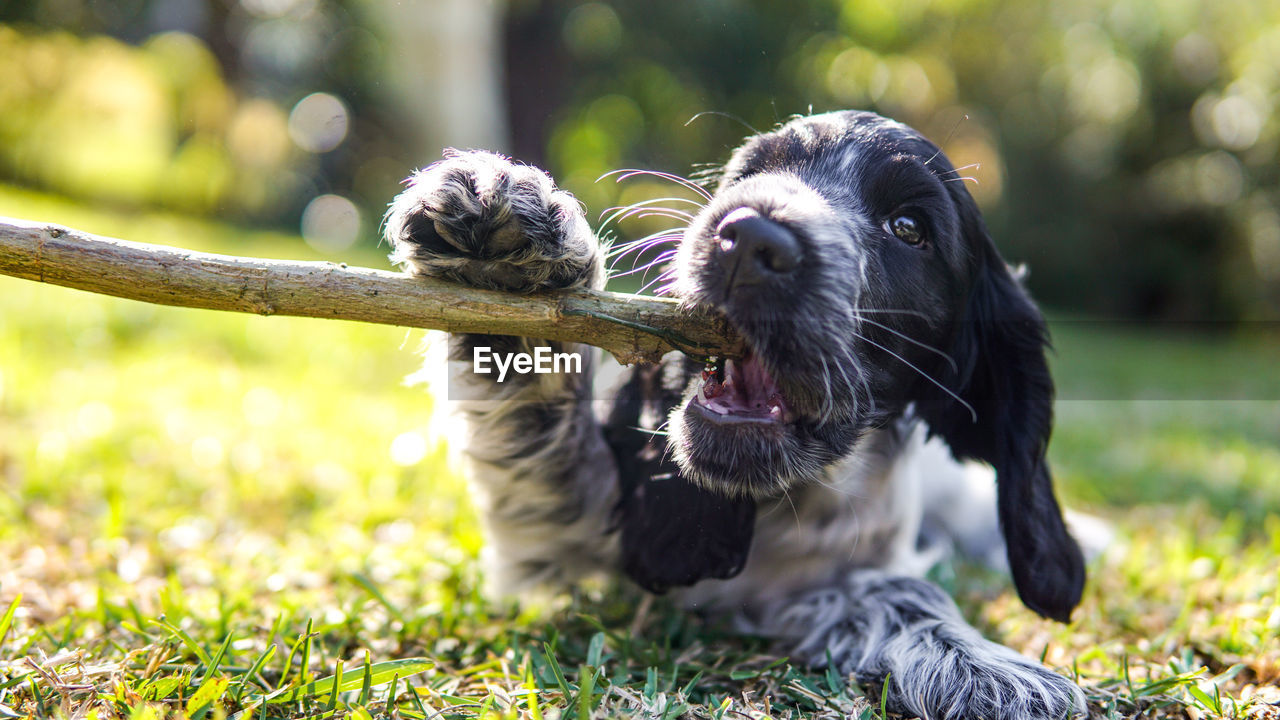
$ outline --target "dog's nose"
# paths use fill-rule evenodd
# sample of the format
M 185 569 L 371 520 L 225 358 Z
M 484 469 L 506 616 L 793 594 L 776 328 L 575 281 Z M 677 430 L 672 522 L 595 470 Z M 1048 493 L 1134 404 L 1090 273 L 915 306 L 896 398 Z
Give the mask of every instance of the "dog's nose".
M 716 234 L 719 243 L 716 254 L 719 262 L 728 274 L 730 287 L 762 283 L 789 274 L 800 264 L 802 249 L 796 236 L 785 227 L 762 216 L 753 209 L 744 207 L 733 211 L 726 216 L 717 227 Z

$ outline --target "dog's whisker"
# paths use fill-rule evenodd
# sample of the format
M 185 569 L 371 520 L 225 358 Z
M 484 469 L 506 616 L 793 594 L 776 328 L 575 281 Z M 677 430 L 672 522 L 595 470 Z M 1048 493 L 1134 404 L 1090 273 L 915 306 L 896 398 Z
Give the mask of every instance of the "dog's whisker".
M 664 244 L 677 240 L 682 236 L 684 232 L 674 229 L 652 234 L 636 240 L 620 244 L 610 249 L 606 257 L 614 259 L 628 254 Z
M 946 146 L 959 128 L 961 124 L 969 119 L 968 114 L 963 114 L 956 122 L 935 151 L 923 165 L 928 166 L 933 160 L 942 155 L 942 147 Z
M 638 294 L 644 294 L 652 286 L 660 282 L 663 282 L 671 279 L 671 275 L 674 271 L 674 269 L 669 269 L 660 274 L 653 280 L 642 286 L 638 292 Z
M 674 174 L 660 171 L 629 168 L 616 170 L 603 174 L 596 182 L 611 176 L 617 176 L 614 182 L 621 182 L 636 176 L 650 176 L 669 181 L 686 188 L 708 201 L 712 199 L 711 193 L 699 185 L 687 179 Z
M 613 256 L 607 258 L 610 262 L 611 269 L 628 256 L 634 255 L 638 257 L 653 249 L 660 248 L 668 244 L 668 239 L 664 238 L 660 238 L 641 245 L 632 246 L 624 249 Z
M 870 308 L 865 308 L 859 307 L 853 311 L 856 316 L 868 314 L 892 314 L 911 315 L 926 319 L 929 317 L 926 313 L 920 311 L 904 309 Z
M 654 260 L 645 261 L 647 263 L 640 263 L 640 259 L 645 253 L 657 246 L 651 246 L 636 252 L 634 260 L 636 265 L 625 271 L 629 273 L 636 268 L 643 268 Z M 608 272 L 612 275 L 630 254 L 619 255 L 608 263 Z M 666 255 L 668 251 L 675 254 L 676 250 L 665 250 L 658 255 Z M 675 255 L 671 255 L 667 259 L 675 258 Z
M 959 373 L 959 369 L 957 364 L 953 358 L 947 353 L 935 347 L 911 337 L 906 334 L 887 325 L 868 318 L 859 318 L 859 321 L 872 325 L 901 338 L 906 341 L 940 356 L 947 361 L 954 372 Z
M 820 407 L 820 415 L 818 426 L 823 427 L 833 415 L 834 398 L 833 395 L 833 380 L 831 371 L 826 358 L 820 353 L 818 357 L 822 367 L 822 373 L 821 378 L 823 385 L 823 395 Z
M 635 240 L 626 242 L 610 248 L 608 252 L 608 257 L 614 257 L 621 254 L 627 254 L 638 250 L 642 250 L 674 241 L 680 239 L 682 232 L 672 229 L 664 232 L 657 233 Z
M 668 228 L 662 231 L 646 234 L 646 236 L 618 243 L 619 244 L 610 248 L 609 251 L 613 255 L 653 243 L 670 242 L 674 240 L 679 240 L 684 234 L 684 228 Z
M 681 202 L 689 204 L 700 209 L 706 205 L 690 198 L 678 196 L 665 196 L 667 197 L 652 198 L 636 202 L 628 205 L 615 206 L 602 210 L 601 217 L 606 213 L 612 213 L 616 211 L 648 206 L 663 202 Z
M 796 527 L 798 539 L 803 539 L 803 528 L 798 511 L 790 494 L 789 489 L 784 488 L 783 493 L 788 502 L 791 507 L 796 523 Z
M 636 426 L 632 426 L 630 429 L 653 436 L 660 437 L 668 437 L 670 433 L 660 429 L 652 429 L 652 430 L 645 428 Z
M 624 277 L 638 273 L 646 272 L 657 266 L 664 264 L 672 259 L 677 254 L 678 250 L 667 250 L 648 262 L 617 274 L 611 274 L 611 278 L 617 278 Z
M 975 162 L 945 171 L 939 174 L 944 175 L 953 173 L 958 175 L 961 171 L 969 169 L 981 169 L 981 162 Z
M 870 380 L 868 376 L 868 372 L 865 368 L 859 367 L 858 372 L 861 387 L 864 389 L 869 406 L 869 412 L 873 417 L 877 412 L 877 408 L 875 396 L 871 389 Z
M 603 211 L 598 218 L 600 232 L 614 224 L 620 223 L 635 214 L 645 210 L 664 210 L 687 215 L 679 219 L 687 223 L 693 216 L 686 211 L 676 208 L 667 208 L 658 203 L 676 200 L 690 200 L 685 197 L 656 197 L 652 200 L 645 200 L 629 205 L 618 205 Z
M 667 180 L 694 193 L 708 202 L 712 200 L 712 194 L 697 183 L 675 174 L 658 171 L 635 169 L 628 172 L 617 179 L 617 183 L 637 176 L 650 176 Z
M 840 362 L 835 363 L 836 368 L 839 372 L 844 384 L 848 389 L 853 403 L 852 414 L 856 415 L 860 401 L 858 397 L 858 384 L 853 382 L 848 376 L 845 370 L 845 366 L 851 366 L 855 368 L 859 378 L 865 385 L 865 378 L 861 372 L 860 365 L 850 355 L 850 350 L 841 350 Z M 871 396 L 869 385 L 865 388 L 869 397 Z
M 674 279 L 667 284 L 654 288 L 654 295 L 659 296 L 667 296 L 674 290 L 678 283 L 678 281 Z
M 675 208 L 665 208 L 659 203 L 676 202 L 685 202 L 700 210 L 703 205 L 689 198 L 674 196 L 669 197 L 653 198 L 626 205 L 610 207 L 602 211 L 598 217 L 601 230 L 628 217 L 628 214 L 641 209 L 667 209 L 676 212 L 685 212 Z
M 673 208 L 645 203 L 637 203 L 636 205 L 628 206 L 615 209 L 602 224 L 602 227 L 611 223 L 619 223 L 624 220 L 635 218 L 643 218 L 666 213 L 674 219 L 678 219 L 687 223 L 693 219 L 693 213 L 677 208 Z M 662 198 L 657 201 L 666 201 L 666 198 Z
M 845 496 L 846 501 L 851 512 L 853 512 L 854 507 L 852 503 L 853 498 L 861 499 L 866 497 L 866 495 L 857 493 L 849 488 L 842 488 L 824 481 L 820 477 L 816 477 L 812 480 L 817 484 L 840 495 Z
M 857 415 L 861 400 L 858 393 L 860 389 L 865 392 L 870 403 L 872 415 L 875 411 L 874 399 L 863 365 L 856 360 L 853 349 L 842 347 L 833 359 L 833 363 L 850 395 L 852 405 L 851 414 Z M 847 366 L 853 368 L 856 379 L 851 379 L 846 371 Z M 857 337 L 861 337 L 855 328 L 851 333 Z
M 647 267 L 641 277 L 641 281 L 646 284 L 642 285 L 642 290 L 649 288 L 652 284 L 665 281 L 664 280 L 670 279 L 671 274 L 675 270 L 665 267 L 653 281 L 646 282 L 649 270 L 653 268 L 665 265 L 671 261 L 676 255 L 676 251 L 670 251 L 672 256 L 656 260 Z
M 655 238 L 677 238 L 683 235 L 685 229 L 685 225 L 680 225 L 662 229 L 636 239 L 623 241 L 616 247 L 630 247 L 640 243 L 646 242 Z
M 936 386 L 959 403 L 968 410 L 974 423 L 978 422 L 978 416 L 975 409 L 955 392 L 936 379 L 893 351 L 861 334 L 856 334 L 860 339 L 880 349 L 898 360 Z
M 693 218 L 692 214 L 682 211 L 664 208 L 660 209 L 656 208 L 644 208 L 630 211 L 621 217 L 620 220 L 633 219 L 645 219 L 653 217 L 661 217 L 686 222 L 691 222 Z
M 614 278 L 624 278 L 628 275 L 633 275 L 637 273 L 643 273 L 647 270 L 652 270 L 656 266 L 668 263 L 671 259 L 675 251 L 669 250 L 642 265 L 637 265 L 629 270 L 624 270 L 620 273 L 609 273 L 609 277 Z
M 761 133 L 742 118 L 733 114 L 721 111 L 708 110 L 699 112 L 694 115 L 685 123 L 685 128 L 697 120 L 706 115 L 714 115 L 726 118 L 737 122 L 743 126 L 754 135 L 758 135 Z

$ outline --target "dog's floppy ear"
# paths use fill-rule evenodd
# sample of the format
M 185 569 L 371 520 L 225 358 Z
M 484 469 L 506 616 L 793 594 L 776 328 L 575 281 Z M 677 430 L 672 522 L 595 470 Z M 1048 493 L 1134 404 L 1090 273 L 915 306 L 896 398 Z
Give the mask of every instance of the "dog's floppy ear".
M 619 464 L 619 497 L 615 511 L 615 528 L 620 534 L 622 568 L 633 581 L 651 592 L 662 593 L 673 587 L 691 585 L 705 578 L 728 578 L 740 573 L 746 562 L 754 532 L 755 502 L 748 498 L 729 498 L 703 489 L 683 478 L 666 450 L 665 436 L 645 427 L 645 419 L 665 417 L 665 410 L 679 401 L 681 389 L 687 380 L 680 367 L 641 366 L 616 393 L 615 404 L 604 429 Z M 696 364 L 690 364 L 683 372 L 697 372 Z
M 1022 601 L 1040 615 L 1066 622 L 1081 596 L 1085 579 L 1082 553 L 1066 528 L 1055 496 L 1045 455 L 1052 426 L 1053 385 L 1045 357 L 1047 331 L 1043 317 L 998 254 L 971 199 L 962 203 L 962 229 L 978 261 L 977 277 L 950 352 L 958 367 L 940 373 L 969 407 L 932 388 L 916 406 L 934 434 L 944 437 L 957 459 L 974 458 L 990 463 L 997 472 L 998 510 L 1014 582 Z
M 658 479 L 643 479 L 631 488 L 629 496 L 622 499 L 617 516 L 621 529 L 622 568 L 632 580 L 651 592 L 662 593 L 673 587 L 691 585 L 705 578 L 725 579 L 737 575 L 745 565 L 752 538 L 755 515 L 754 500 L 727 498 L 698 487 L 675 474 Z

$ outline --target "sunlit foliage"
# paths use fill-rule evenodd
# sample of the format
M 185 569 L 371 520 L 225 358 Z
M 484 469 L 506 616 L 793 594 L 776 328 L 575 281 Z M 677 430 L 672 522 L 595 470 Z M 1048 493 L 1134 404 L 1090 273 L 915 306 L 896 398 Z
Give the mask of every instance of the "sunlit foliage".
M 597 203 L 609 203 L 618 191 L 594 179 L 617 165 L 641 164 L 682 173 L 719 161 L 751 129 L 767 129 L 792 114 L 851 107 L 877 110 L 914 125 L 943 144 L 985 208 L 998 239 L 1012 257 L 1032 264 L 1032 285 L 1042 298 L 1058 305 L 1123 316 L 1216 320 L 1269 316 L 1280 308 L 1280 208 L 1277 151 L 1280 129 L 1275 113 L 1280 86 L 1280 8 L 1267 0 L 1197 1 L 1009 0 L 824 0 L 752 3 L 719 2 L 657 3 L 626 0 L 611 3 L 515 4 L 512 13 L 560 13 L 574 77 L 567 83 L 572 101 L 561 111 L 549 144 L 551 164 L 577 192 Z M 727 112 L 743 122 L 711 114 L 686 123 L 703 111 Z

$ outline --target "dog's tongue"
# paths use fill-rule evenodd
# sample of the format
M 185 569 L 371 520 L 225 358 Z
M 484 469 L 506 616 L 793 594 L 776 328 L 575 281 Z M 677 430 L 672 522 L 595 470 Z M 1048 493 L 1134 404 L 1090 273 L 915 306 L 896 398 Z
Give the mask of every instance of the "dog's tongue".
M 703 372 L 702 385 L 699 392 L 699 398 L 706 407 L 718 413 L 726 415 L 782 416 L 785 409 L 785 404 L 773 378 L 757 357 L 752 354 L 740 360 L 729 360 Z

